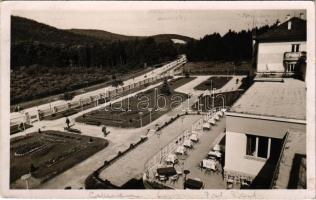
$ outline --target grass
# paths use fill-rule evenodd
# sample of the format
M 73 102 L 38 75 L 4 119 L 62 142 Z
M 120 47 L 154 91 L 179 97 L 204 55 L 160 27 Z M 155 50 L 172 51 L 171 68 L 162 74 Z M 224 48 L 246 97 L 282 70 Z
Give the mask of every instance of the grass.
M 40 115 L 41 120 L 53 120 L 72 115 L 84 110 L 95 107 L 96 106 L 96 102 L 93 102 L 89 103 L 85 103 L 82 107 L 80 106 L 73 107 L 63 111 L 56 113 L 51 114 L 53 115 L 44 116 Z M 157 80 L 151 83 L 147 83 L 141 86 L 128 90 L 122 92 L 114 97 L 114 99 L 136 92 L 148 87 L 150 85 L 160 82 L 160 80 Z M 100 104 L 102 104 L 111 100 L 110 98 L 105 99 L 103 98 L 102 98 L 98 100 L 99 105 Z M 94 123 L 93 121 L 92 123 Z
M 17 137 L 10 140 L 10 183 L 18 179 L 23 175 L 29 172 L 32 163 L 36 169 L 33 173 L 33 177 L 40 179 L 41 181 L 45 181 L 77 164 L 104 148 L 108 145 L 108 141 L 104 139 L 56 131 L 44 131 L 41 133 L 31 133 L 26 136 Z M 23 156 L 16 156 L 15 153 L 22 153 L 22 152 L 26 154 Z M 41 147 L 37 150 L 34 150 L 35 147 Z
M 25 123 L 24 124 L 23 126 L 23 122 L 21 125 L 17 124 L 17 125 L 10 126 L 10 135 L 23 131 L 26 129 L 30 128 L 33 126 Z
M 190 74 L 195 75 L 206 75 L 219 74 L 224 75 L 228 74 L 231 75 L 235 73 L 237 75 L 246 75 L 253 70 L 251 61 L 244 61 L 240 62 L 238 66 L 235 66 L 234 62 L 224 61 L 209 61 L 207 62 L 189 62 L 184 65 L 184 70 L 188 71 Z
M 61 99 L 61 94 L 63 94 L 66 89 L 73 88 L 77 88 L 69 90 L 75 93 L 77 95 L 96 90 L 111 85 L 111 76 L 102 71 L 94 70 L 86 71 L 88 70 L 81 71 L 76 69 L 72 69 L 68 71 L 70 72 L 65 71 L 59 72 L 49 71 L 44 73 L 30 74 L 27 73 L 22 70 L 18 71 L 13 71 L 11 74 L 11 93 L 10 95 L 13 101 L 15 98 L 20 103 L 10 102 L 12 103 L 10 108 L 11 112 L 14 111 L 15 107 L 17 104 L 23 109 L 24 109 L 40 105 Z M 137 70 L 133 71 L 127 74 L 122 74 L 119 78 L 124 81 L 133 77 L 137 76 L 142 75 L 154 69 L 152 68 L 145 68 L 147 69 Z M 53 95 L 54 91 L 60 91 Z M 38 95 L 32 98 L 30 95 Z M 86 83 L 84 84 L 78 85 L 78 83 Z M 71 71 L 76 70 L 78 71 Z
M 207 80 L 203 82 L 194 88 L 196 90 L 204 90 L 202 91 L 210 89 L 211 90 L 213 88 L 220 89 L 233 78 L 231 77 L 212 77 Z
M 222 107 L 223 105 L 223 101 L 221 97 L 215 97 L 218 95 L 220 95 L 224 97 L 225 101 L 225 106 L 232 106 L 235 102 L 240 96 L 242 92 L 243 91 L 235 91 L 231 92 L 225 92 L 216 94 L 214 99 L 214 107 Z M 212 98 L 208 95 L 199 98 L 199 101 L 192 105 L 192 109 L 195 110 L 202 110 L 203 112 L 208 111 L 212 109 Z
M 165 96 L 166 104 L 162 98 L 155 98 L 155 89 L 151 89 L 141 93 L 133 97 L 124 99 L 123 101 L 112 104 L 102 109 L 93 111 L 76 118 L 77 122 L 85 123 L 95 125 L 99 124 L 125 128 L 134 127 L 136 128 L 142 126 L 146 125 L 150 123 L 150 117 L 152 122 L 157 119 L 161 116 L 177 106 L 183 101 L 188 98 L 188 94 L 178 93 L 173 90 L 193 80 L 195 77 L 187 78 L 182 77 L 177 79 L 171 80 L 169 83 L 172 94 L 169 96 Z M 153 108 L 153 111 L 150 113 L 148 109 L 140 109 L 146 107 L 148 102 L 148 108 Z M 163 86 L 161 85 L 156 87 L 159 94 L 160 94 L 160 88 Z M 157 110 L 158 106 L 165 108 L 163 109 Z M 142 112 L 142 116 L 141 118 L 139 112 Z

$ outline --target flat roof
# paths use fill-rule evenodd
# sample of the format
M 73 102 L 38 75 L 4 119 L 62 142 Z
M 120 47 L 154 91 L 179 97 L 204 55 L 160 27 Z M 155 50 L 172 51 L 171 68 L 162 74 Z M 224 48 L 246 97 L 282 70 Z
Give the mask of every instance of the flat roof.
M 280 118 L 293 119 L 306 120 L 306 86 L 305 82 L 297 79 L 289 78 L 284 78 L 282 82 L 255 82 L 234 104 L 231 108 L 229 112 L 236 113 L 249 114 L 254 115 L 275 117 Z

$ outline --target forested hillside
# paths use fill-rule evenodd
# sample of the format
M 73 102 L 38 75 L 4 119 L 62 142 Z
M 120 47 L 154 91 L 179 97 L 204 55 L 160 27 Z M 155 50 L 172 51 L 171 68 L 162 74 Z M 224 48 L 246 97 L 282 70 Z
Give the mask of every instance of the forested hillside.
M 176 35 L 160 35 L 149 37 L 139 37 L 125 36 L 97 30 L 84 31 L 62 30 L 26 18 L 11 16 L 11 23 L 11 103 L 16 103 L 60 93 L 104 81 L 109 80 L 112 74 L 126 74 L 137 71 L 143 68 L 145 63 L 148 66 L 175 59 L 179 53 L 179 47 L 172 42 L 168 37 L 185 38 L 188 42 L 192 38 Z
M 185 51 L 189 60 L 192 61 L 216 61 L 220 60 L 229 61 L 233 61 L 248 60 L 252 58 L 252 43 L 253 35 L 259 35 L 276 25 L 275 23 L 274 25 L 270 26 L 267 25 L 259 28 L 255 28 L 253 31 L 249 30 L 248 31 L 244 30 L 237 32 L 230 30 L 222 36 L 218 33 L 209 34 L 205 36 L 199 40 L 188 42 L 185 48 Z

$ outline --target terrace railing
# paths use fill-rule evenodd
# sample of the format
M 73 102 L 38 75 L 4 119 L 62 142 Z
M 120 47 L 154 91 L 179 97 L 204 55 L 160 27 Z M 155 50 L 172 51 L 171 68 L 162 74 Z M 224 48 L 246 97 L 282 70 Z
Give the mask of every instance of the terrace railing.
M 269 189 L 274 189 L 274 188 L 276 184 L 276 182 L 278 178 L 280 167 L 281 162 L 283 158 L 283 154 L 286 146 L 289 133 L 287 132 L 284 138 L 283 144 L 281 150 L 278 161 L 277 162 L 270 185 Z

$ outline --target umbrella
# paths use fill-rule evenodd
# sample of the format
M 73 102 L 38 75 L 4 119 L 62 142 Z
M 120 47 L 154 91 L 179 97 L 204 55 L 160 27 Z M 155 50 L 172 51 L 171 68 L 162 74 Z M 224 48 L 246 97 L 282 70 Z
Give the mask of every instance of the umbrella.
M 184 141 L 183 146 L 190 148 L 192 147 L 192 141 L 188 139 Z
M 190 136 L 190 140 L 195 142 L 199 141 L 198 140 L 197 134 L 193 134 Z
M 185 153 L 185 149 L 184 146 L 179 146 L 176 150 L 175 152 L 178 154 L 184 154 Z

